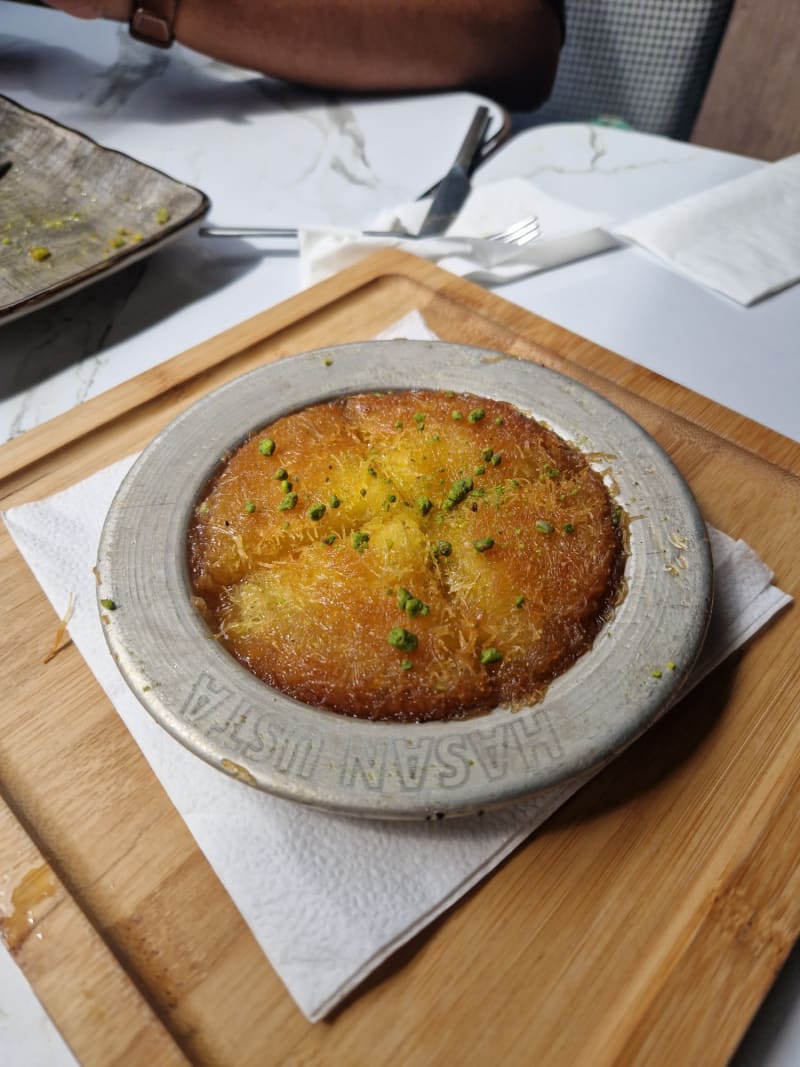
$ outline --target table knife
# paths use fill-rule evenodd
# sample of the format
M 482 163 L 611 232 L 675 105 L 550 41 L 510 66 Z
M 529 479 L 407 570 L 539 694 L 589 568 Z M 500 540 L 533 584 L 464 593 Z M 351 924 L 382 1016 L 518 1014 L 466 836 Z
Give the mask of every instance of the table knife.
M 443 234 L 459 212 L 470 191 L 471 186 L 469 174 L 470 167 L 483 140 L 489 123 L 489 109 L 484 105 L 477 109 L 468 131 L 451 168 L 440 183 L 432 203 L 418 232 L 418 237 Z

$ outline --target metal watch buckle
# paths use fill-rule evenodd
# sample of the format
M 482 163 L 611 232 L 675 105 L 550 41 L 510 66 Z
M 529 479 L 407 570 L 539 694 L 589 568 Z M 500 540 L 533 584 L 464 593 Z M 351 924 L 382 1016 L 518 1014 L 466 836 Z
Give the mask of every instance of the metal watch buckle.
M 132 12 L 129 27 L 131 36 L 135 39 L 160 48 L 169 48 L 174 40 L 174 32 L 172 22 L 169 18 L 155 13 L 142 6 L 136 6 Z

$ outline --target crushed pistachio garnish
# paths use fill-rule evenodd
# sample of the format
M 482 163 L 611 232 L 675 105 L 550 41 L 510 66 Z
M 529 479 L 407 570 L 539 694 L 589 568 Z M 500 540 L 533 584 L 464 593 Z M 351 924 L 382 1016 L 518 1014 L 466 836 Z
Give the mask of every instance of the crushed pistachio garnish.
M 537 520 L 535 524 L 535 529 L 539 532 L 545 534 L 551 534 L 553 531 L 553 525 L 549 522 L 545 520 Z
M 500 465 L 502 461 L 502 453 L 497 453 L 492 456 L 490 461 L 492 466 L 496 467 Z
M 327 367 L 333 365 L 333 360 L 329 358 L 325 358 L 323 361 L 323 365 Z
M 285 481 L 288 477 L 288 473 L 286 469 L 280 466 L 274 474 L 274 479 L 280 481 Z
M 422 515 L 427 515 L 433 506 L 432 501 L 426 497 L 419 497 L 416 502 L 417 508 Z
M 329 499 L 328 506 L 332 509 L 336 509 L 340 507 L 341 501 L 336 494 L 332 494 Z
M 107 610 L 111 611 L 115 611 L 117 607 L 116 603 L 113 599 L 109 598 L 100 598 L 100 605 Z
M 399 609 L 412 616 L 420 615 L 424 616 L 430 613 L 430 607 L 405 588 L 399 587 L 397 593 L 397 604 Z
M 322 543 L 328 545 L 332 545 L 337 539 L 337 534 L 332 533 L 321 539 Z
M 155 216 L 156 221 L 159 225 L 163 225 L 170 221 L 171 217 L 171 213 L 169 209 L 165 207 L 161 207 L 156 211 Z
M 666 665 L 669 670 L 675 670 L 676 668 L 676 662 L 669 660 Z
M 575 525 L 571 522 L 566 522 L 562 527 L 564 534 L 572 534 L 575 530 Z
M 468 416 L 468 421 L 474 424 L 482 420 L 485 416 L 485 411 L 482 407 L 471 410 Z
M 457 480 L 453 483 L 448 491 L 443 507 L 447 510 L 451 510 L 467 496 L 473 488 L 473 482 L 471 478 L 462 478 Z
M 493 449 L 489 448 L 485 448 L 482 453 L 482 458 L 487 462 L 491 460 L 494 454 Z
M 35 246 L 30 249 L 30 257 L 37 262 L 41 262 L 51 257 L 52 254 L 49 248 L 42 246 Z
M 452 544 L 448 541 L 444 540 L 440 540 L 433 546 L 433 554 L 435 558 L 448 557 L 452 554 Z
M 396 421 L 394 424 L 394 428 L 398 430 L 402 430 L 403 429 L 403 425 L 402 421 Z
M 514 604 L 515 608 L 522 608 L 525 602 L 525 598 L 524 595 L 517 595 L 514 600 Z
M 617 507 L 614 511 L 611 518 L 611 522 L 612 526 L 617 527 L 621 521 L 622 511 L 622 507 Z
M 408 658 L 404 658 L 401 662 L 401 666 L 402 670 L 407 671 L 413 669 L 413 663 Z
M 426 604 L 420 599 L 410 595 L 405 601 L 403 610 L 410 616 L 413 617 L 420 615 L 424 617 L 430 613 L 430 606 Z
M 387 637 L 387 641 L 393 647 L 405 651 L 412 651 L 416 649 L 418 645 L 418 639 L 414 634 L 401 627 L 394 627 L 389 630 Z
M 276 446 L 275 441 L 269 438 L 263 438 L 259 444 L 259 452 L 265 456 L 271 456 L 275 451 Z
M 457 410 L 451 410 L 451 418 L 453 421 L 457 421 L 461 420 L 463 416 L 461 412 Z
M 473 545 L 476 551 L 482 553 L 490 549 L 494 546 L 494 539 L 490 537 L 486 537 L 473 541 Z
M 486 470 L 485 464 L 480 464 L 474 468 L 474 475 L 478 476 L 484 474 Z
M 313 521 L 319 521 L 324 515 L 326 511 L 326 505 L 320 502 L 318 502 L 311 506 L 308 511 L 309 518 Z
M 292 510 L 296 506 L 298 499 L 298 494 L 295 492 L 287 492 L 282 499 L 279 505 L 279 510 Z
M 285 494 L 291 492 L 293 485 L 291 481 L 287 479 L 283 479 L 281 482 L 281 488 Z
M 353 531 L 351 538 L 351 542 L 354 549 L 361 553 L 364 549 L 370 538 L 368 533 L 360 531 Z
M 482 650 L 480 654 L 480 664 L 485 665 L 502 662 L 503 657 L 501 652 L 496 647 L 487 647 Z
M 250 500 L 247 500 L 244 505 L 244 511 L 249 514 L 255 513 L 256 509 L 256 505 L 254 501 Z
M 662 676 L 662 672 L 660 669 L 656 669 L 651 672 L 651 676 L 655 679 L 660 679 Z

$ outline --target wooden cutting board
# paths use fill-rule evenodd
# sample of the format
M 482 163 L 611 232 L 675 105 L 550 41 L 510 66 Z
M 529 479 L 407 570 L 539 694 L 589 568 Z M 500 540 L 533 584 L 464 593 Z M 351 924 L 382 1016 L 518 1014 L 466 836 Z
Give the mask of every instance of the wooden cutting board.
M 328 1021 L 311 1026 L 297 1010 L 77 651 L 70 645 L 44 666 L 58 620 L 2 527 L 0 538 L 5 623 L 0 637 L 0 928 L 18 961 L 82 1065 L 191 1062 L 223 1065 L 449 1063 L 622 1064 L 723 1064 L 729 1057 L 800 930 L 800 690 L 798 679 L 800 613 L 793 605 L 566 805 L 486 881 L 389 961 Z M 688 480 L 708 521 L 751 544 L 775 571 L 779 586 L 799 597 L 800 446 L 499 298 L 405 253 L 385 251 L 0 448 L 0 507 L 45 496 L 146 445 L 163 425 L 208 390 L 268 360 L 332 343 L 368 339 L 414 308 L 442 338 L 506 351 L 574 376 L 627 410 L 665 447 Z

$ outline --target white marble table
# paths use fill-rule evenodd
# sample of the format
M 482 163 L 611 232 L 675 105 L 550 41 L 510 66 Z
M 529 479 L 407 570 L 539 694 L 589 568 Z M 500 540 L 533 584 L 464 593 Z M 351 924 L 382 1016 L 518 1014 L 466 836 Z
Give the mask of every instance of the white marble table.
M 76 22 L 54 12 L 0 1 L 0 92 L 207 192 L 213 203 L 210 219 L 219 224 L 367 223 L 378 210 L 417 197 L 445 172 L 477 101 L 468 94 L 362 100 L 335 98 L 294 89 L 177 49 L 165 54 L 133 44 L 120 26 Z M 13 437 L 299 291 L 301 274 L 291 243 L 205 240 L 192 233 L 147 260 L 55 304 L 0 327 L 0 441 Z M 635 249 L 622 249 L 503 286 L 502 296 L 800 441 L 800 286 L 746 310 L 677 276 Z M 639 134 L 583 124 L 531 128 L 508 142 L 477 174 L 479 183 L 512 176 L 529 177 L 551 195 L 620 220 L 759 167 L 755 161 Z M 30 993 L 4 951 L 0 953 L 0 1060 L 9 1067 L 69 1062 Z M 736 1058 L 739 1067 L 757 1063 L 777 1067 L 800 1063 L 800 969 L 796 952 Z M 503 115 L 493 108 L 495 128 Z

